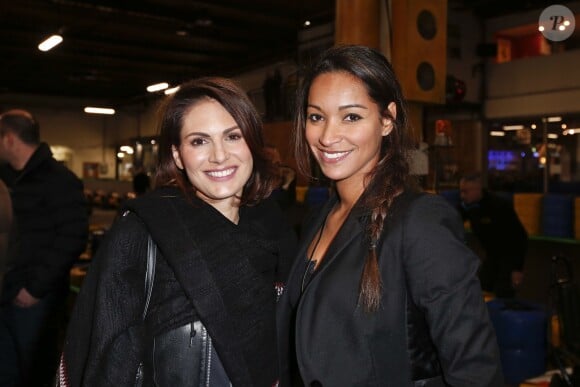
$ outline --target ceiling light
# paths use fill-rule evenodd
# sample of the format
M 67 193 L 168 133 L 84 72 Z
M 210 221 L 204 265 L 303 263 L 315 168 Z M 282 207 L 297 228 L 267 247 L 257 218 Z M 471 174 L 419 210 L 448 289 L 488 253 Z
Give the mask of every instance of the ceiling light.
M 173 94 L 179 90 L 181 88 L 178 86 L 172 88 L 168 88 L 164 90 L 164 94 L 167 95 Z
M 163 90 L 168 88 L 169 86 L 169 84 L 165 82 L 161 82 L 163 83 L 159 83 L 148 86 L 147 89 L 148 92 L 155 92 Z
M 518 130 L 524 129 L 524 126 L 522 125 L 507 125 L 503 126 L 503 128 L 505 131 Z
M 113 115 L 115 114 L 115 110 L 110 108 L 89 107 L 85 107 L 84 110 L 85 113 L 96 114 L 100 114 Z
M 39 50 L 44 52 L 48 51 L 56 46 L 62 42 L 63 40 L 62 36 L 58 35 L 53 35 L 48 38 L 39 44 L 38 47 Z
M 547 118 L 547 122 L 558 122 L 562 121 L 562 117 L 558 116 L 552 116 L 554 117 L 549 117 Z
M 499 131 L 491 131 L 490 134 L 491 136 L 502 137 L 500 136 L 505 136 L 505 132 Z
M 209 18 L 205 17 L 203 18 L 199 18 L 194 21 L 195 25 L 201 27 L 209 27 L 213 25 L 213 20 Z
M 120 151 L 128 154 L 132 154 L 134 153 L 134 149 L 130 146 L 125 145 L 120 147 Z
M 551 139 L 557 139 L 558 137 L 558 135 L 553 133 L 549 133 L 548 135 L 547 133 L 547 137 Z
M 307 27 L 311 25 L 311 22 L 308 20 L 306 20 L 303 25 L 305 26 L 303 27 Z

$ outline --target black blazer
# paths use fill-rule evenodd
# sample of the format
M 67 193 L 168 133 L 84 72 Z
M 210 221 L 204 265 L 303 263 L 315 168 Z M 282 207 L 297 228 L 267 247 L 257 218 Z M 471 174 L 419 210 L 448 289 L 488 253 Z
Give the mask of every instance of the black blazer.
M 413 194 L 405 193 L 397 198 L 378 247 L 379 263 L 382 279 L 382 305 L 376 313 L 368 314 L 358 304 L 359 283 L 369 244 L 364 231 L 368 211 L 355 207 L 331 244 L 322 265 L 301 294 L 307 247 L 337 199 L 331 198 L 314 221 L 305 228 L 297 259 L 289 277 L 286 290 L 278 305 L 278 330 L 281 365 L 281 386 L 292 385 L 292 375 L 299 371 L 305 386 L 353 386 L 503 386 L 497 343 L 477 277 L 478 259 L 464 243 L 462 223 L 458 214 L 444 199 L 436 195 L 423 194 L 411 201 Z M 416 321 L 410 321 L 409 312 L 414 307 L 420 312 L 436 350 L 437 372 L 443 375 L 432 377 L 433 363 L 424 355 L 431 343 L 417 343 Z

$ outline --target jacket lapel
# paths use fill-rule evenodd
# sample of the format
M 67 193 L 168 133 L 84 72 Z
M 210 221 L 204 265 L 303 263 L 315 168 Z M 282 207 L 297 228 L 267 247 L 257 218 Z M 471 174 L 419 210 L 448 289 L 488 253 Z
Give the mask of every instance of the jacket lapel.
M 356 205 L 350 213 L 328 248 L 323 261 L 319 269 L 319 273 L 313 277 L 312 281 L 316 281 L 317 277 L 329 267 L 332 265 L 336 258 L 354 239 L 359 237 L 364 231 L 365 223 L 369 212 Z M 337 201 L 337 197 L 334 195 L 329 199 L 316 219 L 307 230 L 304 238 L 299 250 L 299 257 L 306 257 L 306 253 L 309 245 L 331 210 Z M 300 275 L 305 272 L 303 270 L 295 274 Z M 291 300 L 294 301 L 294 296 Z

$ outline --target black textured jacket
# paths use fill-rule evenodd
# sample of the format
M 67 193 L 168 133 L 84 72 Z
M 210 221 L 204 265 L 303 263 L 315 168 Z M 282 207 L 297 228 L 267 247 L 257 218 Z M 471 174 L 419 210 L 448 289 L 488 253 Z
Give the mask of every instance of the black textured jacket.
M 1 302 L 10 302 L 24 286 L 33 297 L 41 298 L 51 292 L 65 292 L 69 286 L 69 272 L 74 262 L 85 249 L 88 236 L 88 213 L 82 182 L 74 173 L 54 159 L 48 145 L 42 142 L 22 171 L 16 171 L 4 165 L 0 175 L 10 189 L 16 231 L 19 242 L 15 249 L 15 254 L 5 276 Z
M 130 212 L 117 220 L 102 242 L 85 278 L 69 324 L 60 370 L 61 386 L 131 386 L 149 335 L 157 335 L 198 319 L 205 325 L 233 386 L 270 387 L 278 378 L 275 332 L 276 284 L 285 279 L 295 253 L 296 236 L 273 201 L 267 200 L 254 207 L 242 207 L 238 226 L 233 224 L 214 208 L 198 199 L 185 199 L 177 188 L 158 189 L 128 203 Z M 152 236 L 158 247 L 154 284 L 145 325 L 141 324 L 145 301 L 144 288 L 148 233 Z M 198 372 L 191 367 L 183 372 Z

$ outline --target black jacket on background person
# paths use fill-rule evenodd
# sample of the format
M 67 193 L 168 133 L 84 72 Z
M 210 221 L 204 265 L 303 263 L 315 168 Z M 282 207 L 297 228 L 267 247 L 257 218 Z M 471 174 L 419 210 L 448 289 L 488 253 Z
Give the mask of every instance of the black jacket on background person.
M 466 206 L 461 205 L 459 209 L 464 221 L 468 219 L 473 234 L 479 241 L 486 254 L 480 271 L 480 279 L 484 290 L 494 292 L 499 297 L 513 297 L 513 289 L 511 285 L 511 272 L 516 271 L 523 271 L 524 264 L 528 243 L 528 235 L 510 202 L 484 189 L 482 198 L 479 202 Z
M 10 190 L 14 211 L 15 229 L 19 242 L 5 275 L 1 302 L 11 302 L 23 286 L 33 297 L 42 298 L 49 293 L 67 292 L 69 285 L 69 272 L 74 262 L 85 249 L 88 236 L 88 213 L 81 180 L 71 171 L 53 158 L 49 146 L 45 143 L 41 143 L 22 171 L 16 171 L 7 165 L 3 166 L 0 175 Z

